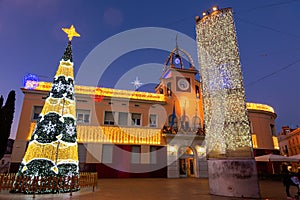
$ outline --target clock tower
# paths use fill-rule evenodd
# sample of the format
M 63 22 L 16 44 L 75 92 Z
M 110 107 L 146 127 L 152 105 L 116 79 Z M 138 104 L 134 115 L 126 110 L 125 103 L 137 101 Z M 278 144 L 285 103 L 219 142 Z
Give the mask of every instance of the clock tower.
M 207 169 L 206 165 L 205 155 L 203 149 L 205 149 L 204 140 L 204 123 L 202 100 L 200 81 L 195 77 L 199 72 L 195 67 L 193 59 L 188 52 L 177 46 L 171 51 L 164 64 L 163 74 L 160 78 L 160 82 L 156 87 L 156 93 L 164 94 L 166 97 L 165 109 L 168 116 L 163 129 L 163 132 L 167 142 L 168 150 L 168 178 L 189 177 L 207 177 Z
M 166 96 L 167 105 L 173 105 L 166 107 L 167 114 L 174 114 L 173 109 L 175 106 L 176 117 L 175 124 L 167 123 L 166 122 L 166 126 L 172 126 L 180 131 L 186 132 L 191 131 L 196 131 L 199 127 L 203 128 L 203 112 L 201 92 L 201 86 L 200 81 L 196 79 L 196 75 L 200 72 L 194 67 L 194 62 L 190 54 L 176 45 L 176 48 L 173 49 L 166 60 L 164 64 L 164 70 L 159 83 L 156 88 L 156 93 L 160 93 Z M 195 123 L 195 117 L 201 118 L 199 122 L 197 119 Z

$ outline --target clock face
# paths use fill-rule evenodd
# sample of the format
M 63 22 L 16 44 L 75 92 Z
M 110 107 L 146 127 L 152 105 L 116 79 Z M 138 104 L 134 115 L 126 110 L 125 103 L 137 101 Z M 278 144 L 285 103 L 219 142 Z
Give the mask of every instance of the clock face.
M 174 64 L 179 64 L 180 63 L 180 59 L 178 58 L 176 58 L 174 62 L 176 63 Z
M 177 85 L 179 89 L 185 91 L 189 89 L 190 85 L 188 80 L 184 78 L 182 78 L 178 80 Z

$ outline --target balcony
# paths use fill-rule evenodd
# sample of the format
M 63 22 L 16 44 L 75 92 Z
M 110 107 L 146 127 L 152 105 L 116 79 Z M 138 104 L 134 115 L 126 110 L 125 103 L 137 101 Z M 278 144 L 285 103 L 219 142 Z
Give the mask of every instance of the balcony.
M 181 128 L 178 129 L 177 127 L 165 126 L 164 126 L 161 131 L 162 131 L 162 134 L 170 135 L 171 134 L 185 134 L 194 135 L 205 136 L 205 132 L 204 128 L 199 127 L 197 128 L 189 128 L 185 129 Z

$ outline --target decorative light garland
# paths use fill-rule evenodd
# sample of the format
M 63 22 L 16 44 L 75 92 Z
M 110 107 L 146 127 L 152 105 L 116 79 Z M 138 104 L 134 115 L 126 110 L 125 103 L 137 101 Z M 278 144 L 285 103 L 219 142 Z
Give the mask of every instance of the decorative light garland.
M 164 102 L 165 101 L 165 97 L 163 94 L 159 94 L 147 92 L 143 92 L 126 90 L 122 90 L 109 88 L 86 86 L 81 86 L 75 85 L 75 94 L 82 94 L 99 96 L 123 98 L 129 99 L 146 100 L 156 101 L 160 102 Z M 38 82 L 38 86 L 30 90 L 46 91 L 50 91 L 52 87 L 52 83 L 48 82 Z
M 65 178 L 70 177 L 75 177 L 79 178 L 79 170 L 78 151 L 76 127 L 76 109 L 74 93 L 74 80 L 71 43 L 72 37 L 80 35 L 75 30 L 73 24 L 69 29 L 65 28 L 63 29 L 68 35 L 70 41 L 67 46 L 59 65 L 55 76 L 50 88 L 48 88 L 49 94 L 46 100 L 37 122 L 32 131 L 29 143 L 12 187 L 12 192 L 39 193 L 69 192 L 70 190 L 77 191 L 79 190 L 79 185 L 73 188 L 64 186 L 70 186 L 71 183 Z M 39 189 L 35 190 L 29 189 L 25 191 L 20 189 L 18 184 L 27 185 L 36 177 L 59 177 L 66 181 L 56 189 L 51 189 L 44 191 Z M 42 179 L 45 181 L 38 181 L 37 185 L 38 188 L 45 185 L 54 184 L 47 181 L 51 179 Z M 24 182 L 17 182 L 17 179 L 23 176 L 30 177 L 30 179 L 23 180 Z M 36 87 L 28 89 L 34 89 L 39 86 L 35 84 L 30 85 Z M 28 85 L 26 82 L 25 87 Z
M 248 110 L 253 110 L 264 111 L 268 112 L 275 113 L 274 109 L 270 106 L 265 104 L 251 103 L 247 103 L 246 105 Z
M 237 42 L 232 12 L 230 8 L 225 9 L 215 10 L 209 14 L 205 15 L 202 19 L 198 18 L 196 23 L 196 27 L 198 48 L 198 53 L 200 64 L 201 77 L 203 89 L 203 100 L 206 130 L 207 149 L 209 157 L 229 157 L 233 156 L 244 157 L 252 157 L 252 145 L 249 122 L 245 100 L 245 95 Z
M 126 144 L 135 144 L 135 145 L 139 144 L 160 145 L 164 145 L 162 138 L 161 129 L 148 128 L 126 127 L 104 126 L 85 126 L 77 125 L 77 141 L 81 143 L 87 143 L 92 142 L 103 143 Z M 29 140 L 35 128 L 36 123 L 31 123 L 30 128 L 28 135 Z
M 274 149 L 280 149 L 278 139 L 278 137 L 274 136 L 272 136 L 273 141 Z
M 257 139 L 256 134 L 252 134 L 252 136 L 253 148 L 258 148 L 257 141 Z

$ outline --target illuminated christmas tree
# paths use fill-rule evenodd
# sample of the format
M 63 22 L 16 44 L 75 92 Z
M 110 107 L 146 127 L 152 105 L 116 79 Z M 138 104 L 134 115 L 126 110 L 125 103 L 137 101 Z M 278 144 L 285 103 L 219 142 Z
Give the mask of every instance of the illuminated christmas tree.
M 66 192 L 70 191 L 70 187 L 66 187 L 66 185 L 70 184 L 70 177 L 74 177 L 79 178 L 78 146 L 77 142 L 76 121 L 76 112 L 74 92 L 74 75 L 72 55 L 72 48 L 71 41 L 74 36 L 78 37 L 80 36 L 75 30 L 73 25 L 69 28 L 63 28 L 62 30 L 68 34 L 69 41 L 53 81 L 52 87 L 37 121 L 37 124 L 29 142 L 28 146 L 16 177 L 16 181 L 14 182 L 12 192 L 39 193 L 43 193 Z M 54 187 L 50 187 L 46 190 L 33 189 L 34 191 L 27 189 L 24 191 L 20 189 L 20 185 L 26 185 L 30 181 L 37 179 L 36 184 L 36 188 L 49 183 L 42 183 L 48 181 L 47 177 L 58 177 L 62 180 L 65 180 L 58 186 Z M 79 187 L 77 186 L 71 189 L 73 191 L 78 191 Z M 28 179 L 23 179 L 20 183 L 20 177 L 26 177 Z

